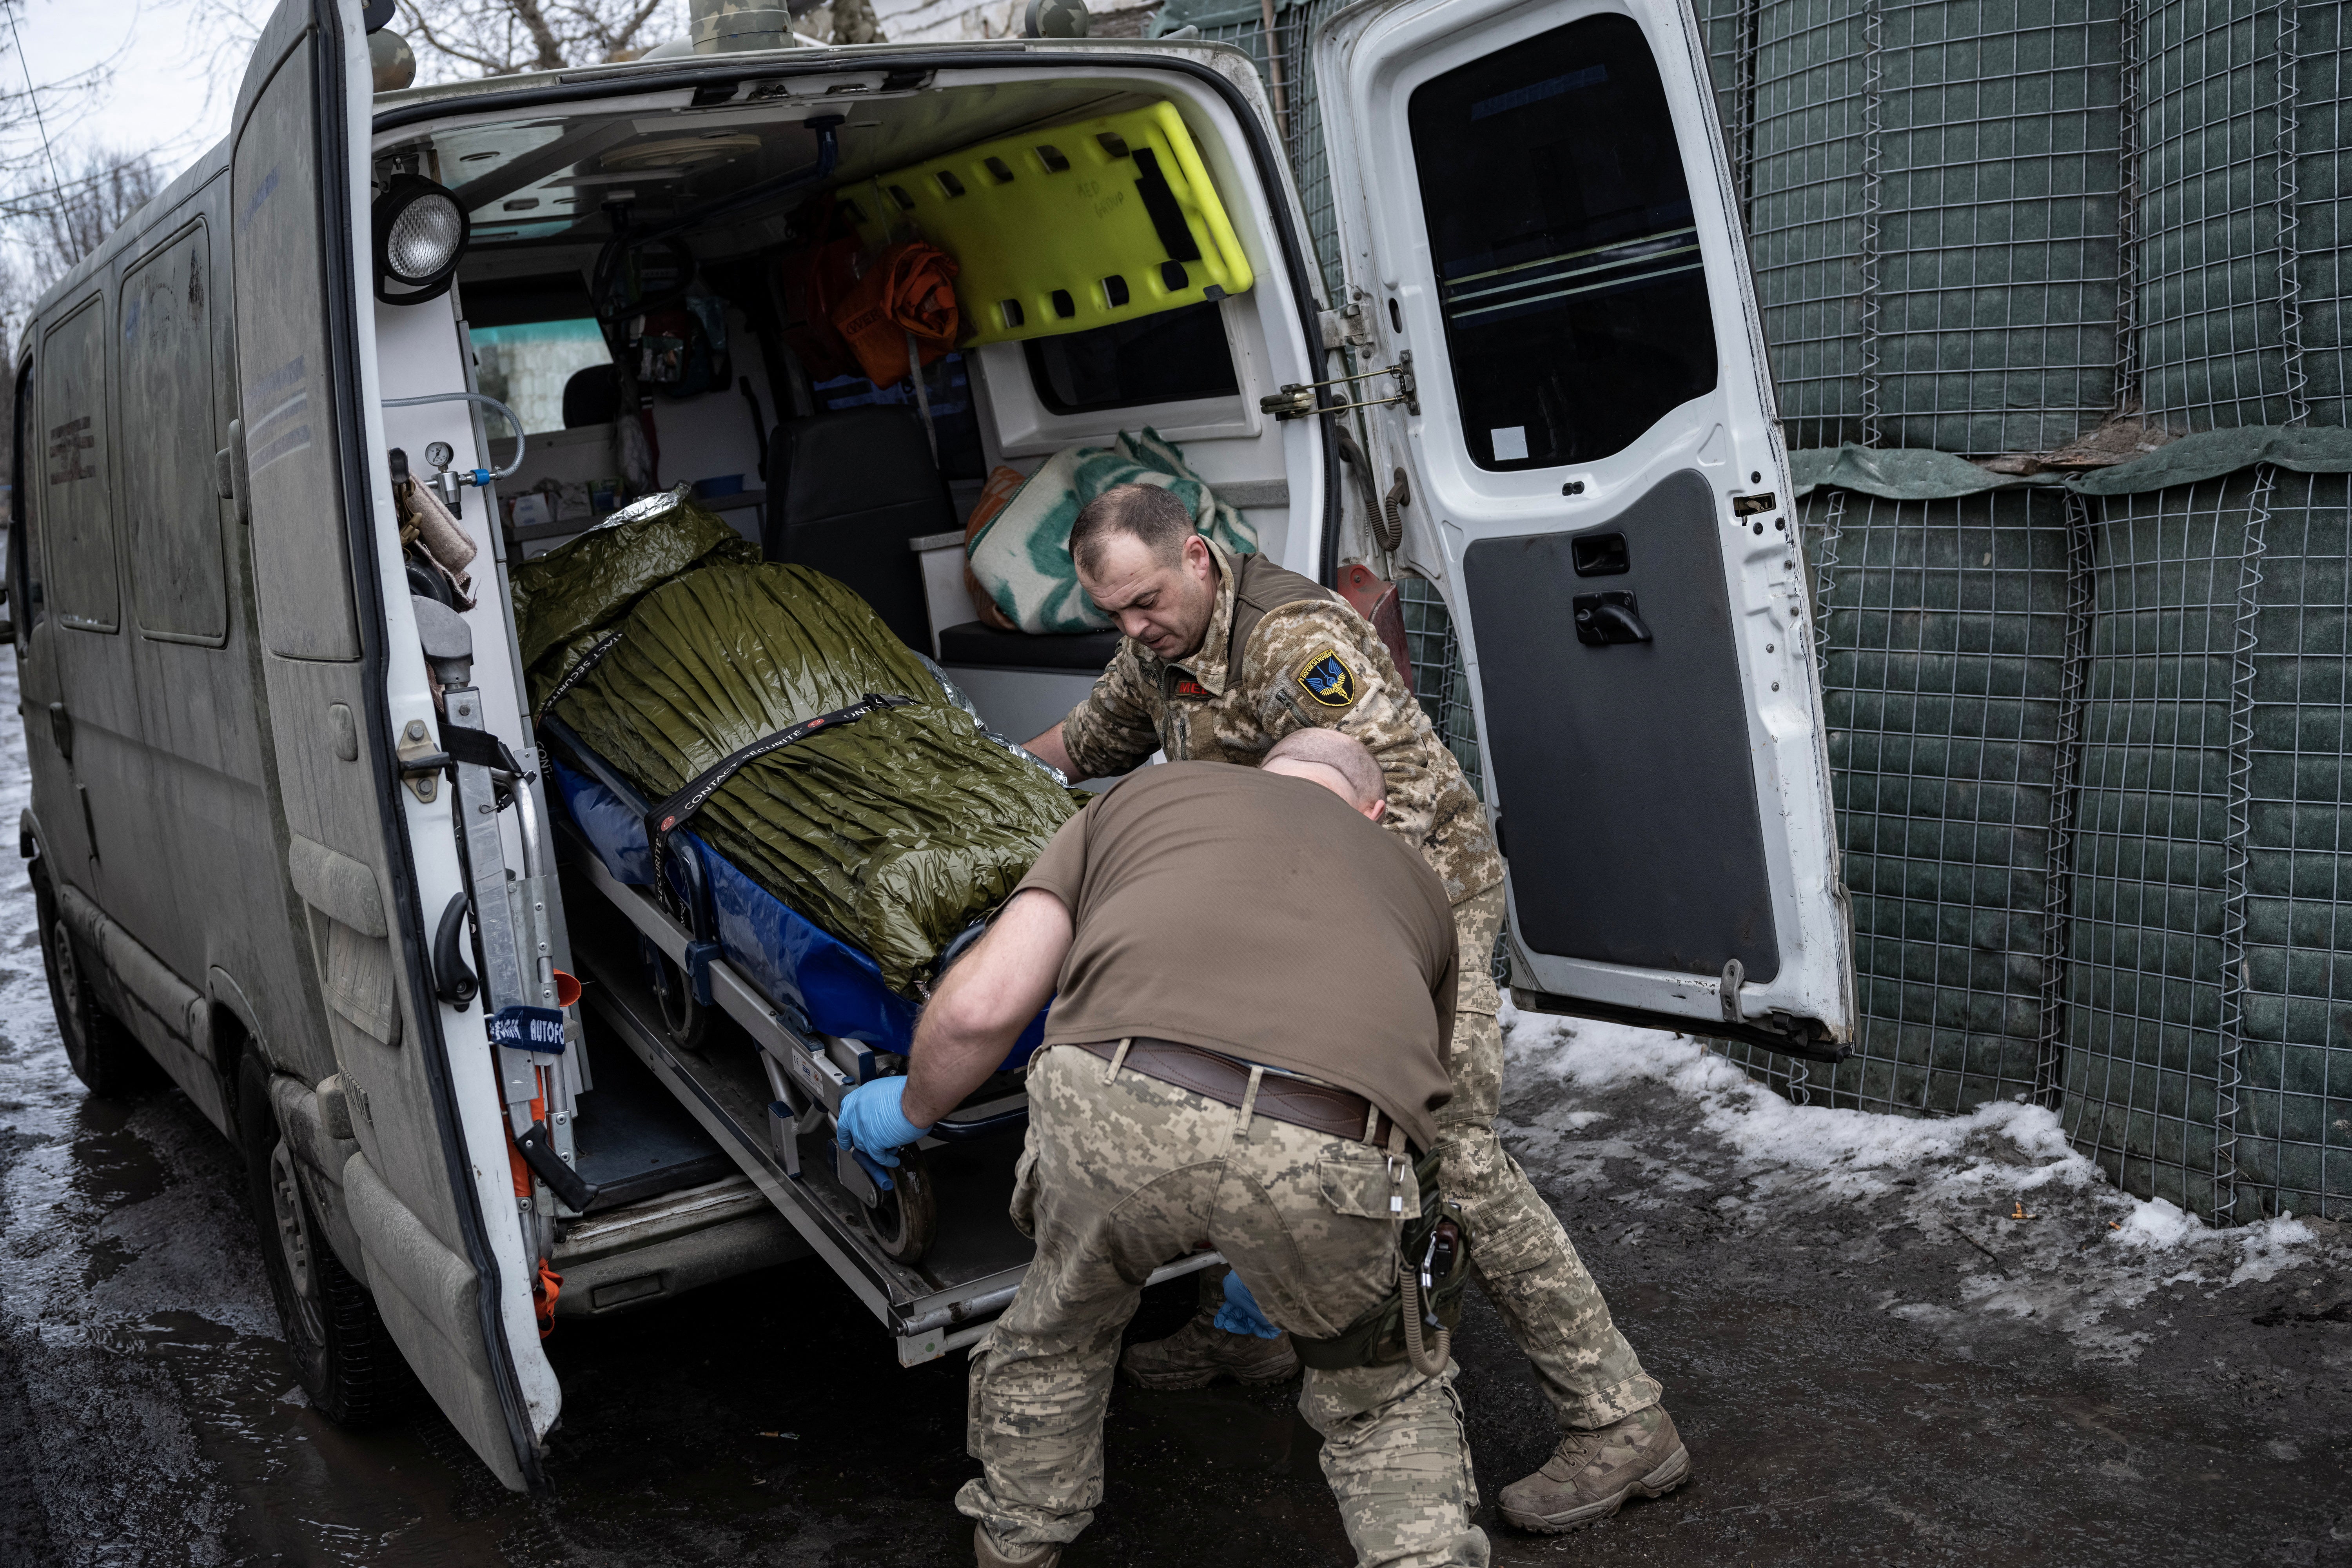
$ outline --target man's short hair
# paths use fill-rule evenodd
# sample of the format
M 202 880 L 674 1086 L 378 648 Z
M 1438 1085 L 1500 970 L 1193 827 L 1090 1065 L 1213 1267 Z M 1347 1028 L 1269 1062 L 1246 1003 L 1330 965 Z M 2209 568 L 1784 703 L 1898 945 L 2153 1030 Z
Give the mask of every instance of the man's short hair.
M 1097 569 L 1104 548 L 1113 534 L 1125 534 L 1142 542 L 1161 563 L 1173 565 L 1181 557 L 1185 539 L 1196 531 L 1194 518 L 1179 499 L 1163 487 L 1130 483 L 1108 489 L 1082 509 L 1073 525 L 1069 543 L 1072 558 L 1080 570 L 1090 574 Z
M 1340 731 L 1323 728 L 1302 728 L 1281 738 L 1267 751 L 1264 763 L 1286 758 L 1328 766 L 1342 777 L 1357 803 L 1366 806 L 1387 800 L 1384 774 L 1376 758 L 1361 742 Z

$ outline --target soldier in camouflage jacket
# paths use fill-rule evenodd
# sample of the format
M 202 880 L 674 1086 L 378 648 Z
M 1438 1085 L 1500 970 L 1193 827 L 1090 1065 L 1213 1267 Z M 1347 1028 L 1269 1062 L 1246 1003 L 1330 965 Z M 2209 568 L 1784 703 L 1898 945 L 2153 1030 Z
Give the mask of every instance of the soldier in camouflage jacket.
M 1689 1458 L 1659 1397 L 1559 1222 L 1495 1134 L 1503 1063 L 1496 985 L 1476 955 L 1490 952 L 1502 925 L 1504 867 L 1479 802 L 1370 624 L 1330 590 L 1255 555 L 1236 555 L 1193 532 L 1189 514 L 1147 486 L 1108 490 L 1080 515 L 1070 542 L 1081 584 L 1126 635 L 1087 700 L 1028 747 L 1077 781 L 1125 773 L 1160 750 L 1170 758 L 1256 764 L 1276 740 L 1302 726 L 1333 727 L 1361 741 L 1380 761 L 1390 796 L 1385 825 L 1424 855 L 1453 900 L 1464 962 L 1449 1068 L 1455 1096 L 1439 1118 L 1444 1186 L 1473 1219 L 1475 1274 L 1536 1371 L 1564 1436 L 1552 1461 L 1500 1494 L 1504 1516 L 1526 1528 L 1557 1531 L 1605 1517 L 1635 1492 L 1654 1496 L 1687 1476 Z M 1227 1374 L 1259 1382 L 1296 1366 L 1286 1344 L 1270 1347 L 1214 1327 L 1221 1282 L 1213 1270 L 1202 1281 L 1201 1313 L 1173 1338 L 1131 1348 L 1123 1365 L 1137 1381 L 1159 1388 L 1198 1386 Z

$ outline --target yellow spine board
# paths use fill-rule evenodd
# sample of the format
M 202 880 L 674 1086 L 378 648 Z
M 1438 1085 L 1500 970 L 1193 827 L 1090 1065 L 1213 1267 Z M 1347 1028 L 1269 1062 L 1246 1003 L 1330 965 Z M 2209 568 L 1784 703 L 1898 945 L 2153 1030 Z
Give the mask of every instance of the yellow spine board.
M 1172 104 L 1165 103 L 989 142 L 845 187 L 839 193 L 862 237 L 875 249 L 918 236 L 954 258 L 960 268 L 955 286 L 969 346 L 1079 331 L 1248 290 L 1255 276 L 1189 132 Z

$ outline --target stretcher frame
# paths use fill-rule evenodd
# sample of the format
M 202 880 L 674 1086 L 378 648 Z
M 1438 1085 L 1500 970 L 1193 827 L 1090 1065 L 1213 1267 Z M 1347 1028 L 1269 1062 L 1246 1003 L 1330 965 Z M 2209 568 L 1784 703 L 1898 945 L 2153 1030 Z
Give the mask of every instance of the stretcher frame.
M 870 1052 L 854 1043 L 803 1034 L 722 956 L 708 960 L 711 1005 L 747 1034 L 759 1050 L 766 1093 L 728 1071 L 717 1050 L 689 1054 L 670 1043 L 656 998 L 631 949 L 579 934 L 594 922 L 574 921 L 575 958 L 588 982 L 583 1001 L 674 1095 L 809 1246 L 894 1336 L 901 1365 L 919 1365 L 980 1341 L 1014 1296 L 1033 1253 L 1026 1240 L 1004 1248 L 1001 1265 L 958 1269 L 950 1280 L 940 1269 L 903 1264 L 884 1254 L 863 1219 L 861 1201 L 836 1178 L 829 1160 L 803 1158 L 797 1141 L 818 1130 L 777 1115 L 774 1107 L 795 1100 L 837 1110 L 839 1099 L 871 1071 Z M 568 816 L 560 816 L 555 829 L 571 852 L 562 858 L 566 901 L 590 896 L 613 906 L 634 931 L 683 971 L 692 933 L 643 889 L 614 879 Z M 1026 1107 L 1025 1093 L 960 1109 L 955 1125 L 975 1127 Z M 1156 1268 L 1146 1284 L 1158 1284 L 1223 1260 L 1211 1250 Z M 950 1142 L 934 1137 L 923 1141 L 929 1149 Z M 953 1216 L 941 1214 L 942 1236 Z

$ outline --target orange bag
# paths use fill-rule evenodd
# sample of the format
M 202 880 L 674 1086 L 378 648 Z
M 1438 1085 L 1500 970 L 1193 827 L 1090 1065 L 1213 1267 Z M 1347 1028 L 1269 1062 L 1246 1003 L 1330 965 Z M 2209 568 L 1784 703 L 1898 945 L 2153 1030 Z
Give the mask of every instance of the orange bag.
M 891 386 L 908 375 L 908 335 L 916 340 L 924 365 L 933 363 L 953 348 L 961 332 L 961 316 L 951 283 L 959 268 L 950 256 L 921 241 L 908 240 L 887 248 L 831 313 L 831 321 L 856 358 L 860 370 L 877 388 Z
M 858 373 L 856 360 L 832 324 L 832 313 L 857 284 L 856 261 L 863 243 L 836 208 L 829 193 L 803 231 L 812 237 L 806 245 L 786 254 L 779 263 L 777 276 L 783 300 L 783 337 L 813 381 L 823 382 Z
M 1026 477 L 1010 467 L 999 466 L 992 469 L 965 525 L 964 536 L 968 557 L 963 574 L 965 585 L 978 618 L 992 628 L 1005 631 L 1019 629 L 979 583 L 969 563 L 969 552 L 973 538 L 1005 508 L 1026 482 Z

